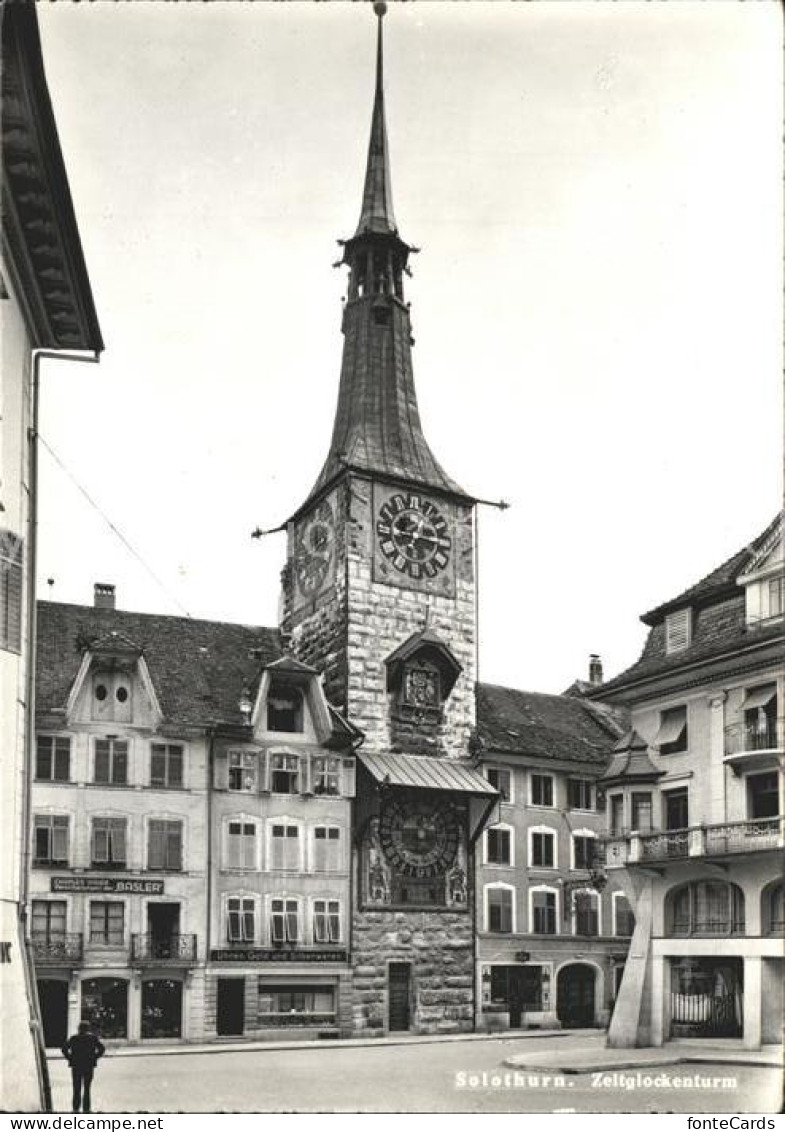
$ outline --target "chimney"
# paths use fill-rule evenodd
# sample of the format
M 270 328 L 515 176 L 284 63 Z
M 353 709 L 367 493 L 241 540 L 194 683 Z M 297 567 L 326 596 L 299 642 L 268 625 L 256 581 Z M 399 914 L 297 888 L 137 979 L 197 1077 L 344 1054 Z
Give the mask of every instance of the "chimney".
M 589 667 L 589 683 L 594 686 L 600 686 L 603 682 L 603 668 L 601 659 L 598 654 L 590 654 Z
M 115 585 L 104 583 L 94 583 L 94 608 L 98 609 L 115 610 Z

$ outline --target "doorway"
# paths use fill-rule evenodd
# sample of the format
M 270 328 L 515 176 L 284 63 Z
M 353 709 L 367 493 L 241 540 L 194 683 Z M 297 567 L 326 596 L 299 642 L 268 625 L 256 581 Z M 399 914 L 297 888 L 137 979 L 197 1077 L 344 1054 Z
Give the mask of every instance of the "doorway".
M 390 963 L 388 971 L 388 1008 L 389 1016 L 388 1027 L 390 1031 L 408 1031 L 410 1027 L 410 989 L 411 965 L 407 963 Z
M 147 926 L 149 941 L 149 959 L 169 959 L 176 958 L 178 953 L 180 918 L 180 903 L 147 903 Z
M 45 1047 L 62 1047 L 67 1040 L 68 1006 L 68 985 L 66 981 L 51 979 L 38 979 L 37 984 L 38 994 L 43 1030 Z
M 671 1037 L 734 1037 L 741 1037 L 743 1032 L 743 960 L 736 957 L 719 958 L 690 956 L 671 961 Z
M 168 1038 L 180 1038 L 182 1034 L 182 982 L 171 979 L 151 979 L 143 982 L 142 993 L 141 1037 L 145 1039 Z
M 244 1034 L 245 994 L 245 982 L 244 978 L 231 977 L 217 979 L 216 1028 L 218 1036 L 235 1036 Z
M 596 972 L 593 967 L 579 963 L 573 963 L 565 966 L 559 971 L 557 983 L 557 1015 L 564 1028 L 577 1028 L 590 1027 L 595 1024 L 595 994 Z

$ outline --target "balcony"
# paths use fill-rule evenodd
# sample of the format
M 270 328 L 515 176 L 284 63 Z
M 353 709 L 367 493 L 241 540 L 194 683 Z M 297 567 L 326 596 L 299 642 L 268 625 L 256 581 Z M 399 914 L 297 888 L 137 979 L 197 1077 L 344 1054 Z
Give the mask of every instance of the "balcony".
M 785 845 L 783 817 L 775 817 L 711 825 L 700 825 L 678 830 L 641 833 L 615 834 L 602 840 L 602 851 L 605 867 L 610 869 L 628 866 L 644 867 L 648 864 L 691 859 L 744 854 L 782 849 Z
M 67 933 L 60 935 L 40 935 L 32 933 L 31 940 L 35 965 L 39 968 L 48 967 L 73 968 L 81 966 L 83 956 L 83 937 L 81 933 Z
M 190 966 L 196 962 L 197 936 L 191 933 L 162 936 L 149 933 L 133 934 L 131 938 L 131 963 L 149 965 Z
M 785 752 L 785 718 L 767 718 L 752 723 L 741 720 L 725 729 L 725 754 L 724 761 L 738 774 L 742 768 L 746 770 L 759 769 L 773 769 L 777 767 L 777 756 Z

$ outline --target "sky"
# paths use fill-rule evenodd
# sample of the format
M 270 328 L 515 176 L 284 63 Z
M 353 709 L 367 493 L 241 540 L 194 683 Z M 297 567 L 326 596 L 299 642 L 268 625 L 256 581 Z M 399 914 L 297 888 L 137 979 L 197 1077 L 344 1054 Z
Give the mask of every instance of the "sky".
M 644 641 L 640 614 L 680 592 L 760 533 L 780 506 L 782 409 L 781 15 L 778 3 L 624 3 L 391 2 L 385 22 L 385 83 L 395 211 L 402 237 L 420 248 L 406 295 L 412 304 L 415 378 L 426 437 L 447 473 L 478 498 L 510 501 L 509 511 L 479 507 L 480 679 L 554 693 L 587 674 L 589 652 L 601 653 L 608 678 L 636 660 Z M 44 362 L 40 434 L 61 463 L 41 451 L 39 591 L 55 600 L 90 604 L 94 581 L 116 583 L 119 608 L 275 625 L 285 536 L 251 540 L 252 529 L 277 527 L 303 501 L 321 467 L 331 436 L 341 357 L 340 313 L 346 273 L 332 267 L 359 214 L 373 90 L 375 19 L 366 3 L 58 3 L 38 5 L 47 74 L 106 350 L 99 366 Z M 137 551 L 144 566 L 111 531 L 99 509 Z

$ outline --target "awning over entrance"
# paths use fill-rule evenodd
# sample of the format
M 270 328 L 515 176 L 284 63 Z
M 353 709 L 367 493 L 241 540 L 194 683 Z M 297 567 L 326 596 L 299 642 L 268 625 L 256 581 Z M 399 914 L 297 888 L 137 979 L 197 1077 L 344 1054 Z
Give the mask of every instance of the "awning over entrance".
M 473 842 L 485 826 L 500 797 L 499 793 L 483 775 L 473 768 L 458 760 L 393 753 L 378 753 L 358 751 L 357 758 L 380 786 L 391 788 L 405 788 L 469 794 L 470 837 Z

